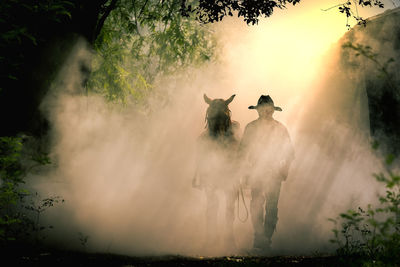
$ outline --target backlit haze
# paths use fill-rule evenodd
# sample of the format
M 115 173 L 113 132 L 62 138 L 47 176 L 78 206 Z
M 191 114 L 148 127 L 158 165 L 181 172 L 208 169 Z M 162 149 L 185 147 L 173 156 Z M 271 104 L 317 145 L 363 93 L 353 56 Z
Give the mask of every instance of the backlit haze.
M 371 174 L 376 170 L 377 162 L 364 141 L 353 138 L 352 131 L 334 121 L 321 118 L 310 121 L 305 114 L 318 114 L 322 110 L 313 110 L 311 104 L 317 96 L 324 95 L 323 80 L 331 71 L 327 62 L 331 62 L 333 55 L 328 50 L 347 32 L 345 16 L 335 8 L 328 11 L 321 11 L 336 5 L 337 1 L 303 0 L 300 4 L 276 11 L 271 18 L 262 19 L 257 26 L 248 26 L 242 21 L 235 18 L 225 18 L 223 22 L 210 26 L 219 42 L 217 60 L 198 69 L 190 69 L 175 77 L 161 77 L 154 87 L 170 97 L 165 105 L 155 98 L 150 101 L 154 111 L 147 116 L 135 107 L 128 107 L 124 111 L 112 109 L 99 97 L 72 94 L 80 84 L 79 61 L 90 60 L 91 55 L 84 42 L 79 43 L 59 77 L 58 82 L 42 106 L 52 125 L 52 156 L 57 164 L 48 171 L 32 177 L 32 186 L 43 196 L 60 194 L 67 202 L 49 210 L 44 218 L 55 226 L 50 239 L 56 244 L 95 251 L 125 253 L 132 255 L 165 254 L 201 255 L 226 255 L 235 252 L 217 244 L 212 254 L 203 250 L 205 227 L 205 193 L 191 187 L 195 166 L 196 138 L 204 131 L 206 104 L 203 99 L 204 92 L 211 98 L 227 98 L 236 93 L 236 97 L 230 105 L 233 120 L 238 121 L 242 132 L 247 123 L 257 118 L 257 112 L 246 107 L 256 104 L 260 94 L 269 94 L 283 111 L 273 115 L 287 127 L 295 146 L 296 158 L 287 181 L 283 184 L 279 206 L 277 231 L 273 240 L 274 251 L 278 254 L 310 253 L 330 250 L 329 241 L 333 225 L 327 219 L 355 205 L 371 202 L 377 192 Z M 242 223 L 236 219 L 234 227 L 238 248 L 244 251 L 252 246 L 252 229 L 250 221 Z M 322 129 L 330 129 L 326 138 L 328 147 L 314 144 L 322 137 L 310 135 Z M 377 8 L 359 9 L 361 16 L 368 17 L 385 11 Z M 219 227 L 223 230 L 223 194 L 221 196 Z M 78 232 L 89 237 L 87 244 L 80 244 Z M 243 218 L 244 207 L 241 202 L 240 211 Z M 249 204 L 249 196 L 245 195 L 247 208 Z M 346 149 L 352 150 L 350 157 Z M 392 8 L 389 0 L 387 7 Z

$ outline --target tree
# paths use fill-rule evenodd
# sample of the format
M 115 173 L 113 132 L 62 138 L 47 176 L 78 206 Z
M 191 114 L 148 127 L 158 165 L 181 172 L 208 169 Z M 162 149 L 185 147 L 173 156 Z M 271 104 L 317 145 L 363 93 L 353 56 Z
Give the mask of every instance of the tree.
M 215 44 L 212 34 L 206 26 L 202 25 L 192 17 L 182 17 L 180 13 L 181 8 L 180 1 L 163 1 L 160 5 L 159 2 L 142 0 L 133 2 L 132 1 L 122 0 L 110 14 L 103 27 L 94 45 L 97 54 L 92 67 L 92 71 L 87 86 L 89 91 L 102 94 L 108 100 L 125 104 L 131 100 L 137 104 L 142 103 L 144 98 L 151 90 L 154 80 L 160 75 L 173 73 L 190 65 L 197 65 L 212 59 Z
M 181 19 L 192 17 L 203 23 L 211 23 L 220 21 L 226 16 L 236 15 L 249 24 L 257 24 L 259 17 L 270 17 L 275 9 L 284 9 L 289 4 L 296 5 L 301 0 L 221 0 L 215 1 L 205 0 L 61 0 L 2 0 L 0 4 L 0 76 L 1 80 L 0 89 L 0 117 L 2 124 L 0 135 L 13 135 L 19 132 L 26 132 L 40 136 L 46 133 L 47 129 L 46 122 L 39 112 L 38 108 L 52 81 L 65 61 L 73 44 L 79 36 L 84 38 L 93 46 L 101 36 L 101 32 L 112 11 L 125 10 L 124 19 L 128 20 L 136 15 L 142 16 L 142 20 L 147 22 L 163 20 L 168 8 L 172 6 L 174 11 L 173 16 L 176 20 L 180 15 Z M 360 6 L 362 7 L 375 5 L 384 6 L 379 0 L 372 1 L 360 0 L 352 6 L 350 1 L 346 1 L 339 6 L 340 12 L 351 15 L 352 7 Z M 138 34 L 138 23 L 127 23 L 126 31 Z M 160 7 L 149 13 L 144 12 L 146 6 Z M 88 71 L 87 66 L 82 66 L 82 71 Z
M 17 134 L 19 132 L 25 132 L 39 136 L 44 135 L 48 129 L 46 121 L 39 111 L 39 106 L 52 81 L 65 61 L 73 44 L 79 36 L 85 38 L 90 44 L 94 45 L 103 28 L 106 21 L 112 11 L 118 9 L 127 11 L 124 18 L 128 19 L 134 15 L 143 15 L 142 20 L 147 22 L 161 20 L 170 6 L 189 7 L 190 2 L 178 0 L 167 1 L 161 0 L 133 0 L 129 1 L 117 0 L 46 0 L 42 1 L 30 0 L 5 0 L 0 2 L 0 41 L 0 75 L 1 79 L 0 90 L 0 118 L 2 122 L 0 136 Z M 270 15 L 274 7 L 284 6 L 285 1 L 249 1 L 248 5 L 240 4 L 236 1 L 220 1 L 226 9 L 231 6 L 233 10 L 239 10 L 244 17 L 253 18 L 258 14 Z M 222 13 L 219 2 L 209 1 L 199 1 L 199 6 L 194 8 L 194 12 L 200 12 L 199 20 L 203 20 L 205 13 L 210 12 L 209 22 L 216 21 L 212 15 Z M 174 16 L 181 14 L 188 16 L 190 10 L 181 7 L 178 13 L 174 7 Z M 149 13 L 144 13 L 143 6 L 161 7 Z M 138 30 L 131 22 L 126 29 L 132 33 Z M 82 70 L 87 70 L 89 66 L 82 66 Z M 245 12 L 247 7 L 249 11 Z

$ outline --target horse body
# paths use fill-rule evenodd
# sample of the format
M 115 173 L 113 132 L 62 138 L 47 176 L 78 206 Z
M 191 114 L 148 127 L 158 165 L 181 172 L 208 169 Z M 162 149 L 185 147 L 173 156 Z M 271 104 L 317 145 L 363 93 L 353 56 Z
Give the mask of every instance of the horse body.
M 209 106 L 206 113 L 206 130 L 200 135 L 198 145 L 198 163 L 196 175 L 197 182 L 204 191 L 206 195 L 207 201 L 206 217 L 207 239 L 206 246 L 215 245 L 218 239 L 217 220 L 219 201 L 216 191 L 221 191 L 225 192 L 226 208 L 225 212 L 226 230 L 225 240 L 231 245 L 234 244 L 233 235 L 234 205 L 237 195 L 237 183 L 235 177 L 235 165 L 236 152 L 239 142 L 236 134 L 239 127 L 238 123 L 231 120 L 231 113 L 228 106 L 232 101 L 235 95 L 226 100 L 220 99 L 211 100 L 204 94 L 204 100 Z
M 230 173 L 234 170 L 236 153 L 239 143 L 237 136 L 239 125 L 237 122 L 231 120 L 231 113 L 228 106 L 232 101 L 235 95 L 226 100 L 220 99 L 211 100 L 205 94 L 204 96 L 205 101 L 209 106 L 206 113 L 206 129 L 200 136 L 198 142 L 198 162 L 197 175 L 202 186 L 216 187 L 214 189 L 225 189 L 222 187 L 226 187 L 228 180 L 233 180 L 233 175 Z

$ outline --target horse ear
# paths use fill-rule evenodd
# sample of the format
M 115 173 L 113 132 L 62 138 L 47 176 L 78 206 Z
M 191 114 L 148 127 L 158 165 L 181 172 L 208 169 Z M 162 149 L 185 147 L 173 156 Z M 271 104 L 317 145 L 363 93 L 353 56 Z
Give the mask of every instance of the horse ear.
M 225 104 L 228 105 L 232 102 L 235 96 L 235 95 L 236 94 L 232 95 L 229 99 L 225 100 Z
M 204 94 L 204 97 L 203 95 L 205 101 L 207 104 L 211 104 L 212 100 L 206 96 L 206 94 Z

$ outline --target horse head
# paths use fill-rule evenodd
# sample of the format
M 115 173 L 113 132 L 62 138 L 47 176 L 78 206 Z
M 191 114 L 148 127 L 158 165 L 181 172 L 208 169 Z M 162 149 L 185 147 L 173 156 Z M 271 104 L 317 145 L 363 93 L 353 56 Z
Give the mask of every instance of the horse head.
M 206 117 L 207 127 L 209 131 L 209 135 L 214 137 L 223 136 L 228 136 L 232 135 L 231 127 L 232 125 L 231 117 L 231 113 L 228 106 L 234 99 L 235 95 L 233 95 L 229 98 L 225 100 L 223 99 L 210 99 L 204 93 L 204 100 L 209 106 L 206 113 Z

